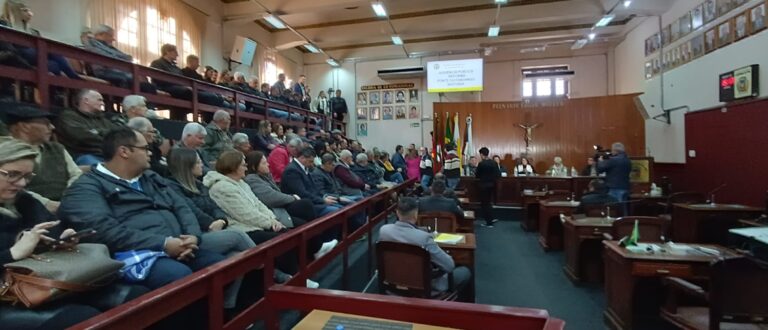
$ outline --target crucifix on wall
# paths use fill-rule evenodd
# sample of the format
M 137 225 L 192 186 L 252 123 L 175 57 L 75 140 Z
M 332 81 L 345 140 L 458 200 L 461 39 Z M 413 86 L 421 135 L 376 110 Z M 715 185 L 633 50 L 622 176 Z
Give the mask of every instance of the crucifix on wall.
M 534 128 L 535 128 L 541 125 L 542 124 L 539 123 L 535 124 L 518 124 L 519 127 L 525 130 L 525 137 L 524 137 L 526 148 L 526 152 L 530 152 L 530 145 L 533 140 L 532 132 Z

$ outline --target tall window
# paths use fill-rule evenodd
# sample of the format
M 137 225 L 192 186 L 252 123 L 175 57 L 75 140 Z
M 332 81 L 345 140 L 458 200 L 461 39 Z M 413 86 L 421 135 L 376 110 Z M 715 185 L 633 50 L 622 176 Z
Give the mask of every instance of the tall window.
M 569 81 L 564 76 L 573 75 L 573 71 L 568 70 L 568 66 L 549 66 L 547 67 L 537 67 L 523 68 L 522 94 L 524 98 L 567 97 L 569 91 Z

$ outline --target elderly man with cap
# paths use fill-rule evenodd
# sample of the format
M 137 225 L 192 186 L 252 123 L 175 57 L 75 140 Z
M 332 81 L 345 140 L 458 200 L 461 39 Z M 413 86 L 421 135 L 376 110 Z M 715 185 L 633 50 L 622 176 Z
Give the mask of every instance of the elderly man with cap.
M 54 127 L 51 123 L 53 115 L 30 105 L 11 104 L 6 106 L 5 117 L 12 137 L 32 146 L 37 153 L 34 166 L 35 179 L 27 183 L 26 190 L 46 207 L 50 212 L 54 213 L 58 210 L 59 204 L 64 192 L 82 173 L 81 169 L 77 166 L 72 158 L 62 145 L 51 140 Z
M 103 160 L 101 146 L 103 138 L 110 130 L 116 127 L 104 114 L 103 108 L 104 104 L 102 95 L 98 91 L 90 89 L 83 89 L 76 94 L 75 101 L 76 109 L 64 109 L 57 119 L 56 124 L 59 141 L 74 155 L 77 165 L 93 165 Z
M 206 128 L 207 133 L 202 148 L 208 158 L 203 160 L 210 162 L 215 162 L 218 158 L 219 154 L 224 151 L 233 149 L 232 137 L 229 131 L 231 123 L 231 118 L 229 112 L 222 110 L 218 110 L 213 114 L 213 119 Z

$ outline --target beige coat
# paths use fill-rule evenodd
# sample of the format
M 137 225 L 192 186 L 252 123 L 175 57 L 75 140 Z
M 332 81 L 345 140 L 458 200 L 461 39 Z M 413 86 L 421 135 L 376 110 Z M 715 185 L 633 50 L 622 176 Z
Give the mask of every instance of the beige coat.
M 242 180 L 236 181 L 215 171 L 209 171 L 203 179 L 203 184 L 209 188 L 209 195 L 220 208 L 228 215 L 230 228 L 246 231 L 261 230 L 271 230 L 272 226 L 279 223 L 274 213 L 255 196 L 248 184 Z

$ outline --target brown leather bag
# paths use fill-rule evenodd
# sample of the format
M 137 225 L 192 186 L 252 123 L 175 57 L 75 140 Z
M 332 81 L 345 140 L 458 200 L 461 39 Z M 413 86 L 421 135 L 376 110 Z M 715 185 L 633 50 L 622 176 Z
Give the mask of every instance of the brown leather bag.
M 71 249 L 49 251 L 20 260 L 5 265 L 4 282 L 0 286 L 0 300 L 10 301 L 15 304 L 20 303 L 29 308 L 34 308 L 44 304 L 64 297 L 70 294 L 94 290 L 109 284 L 119 277 L 119 271 L 125 263 L 111 258 L 107 247 L 101 244 L 79 244 Z

